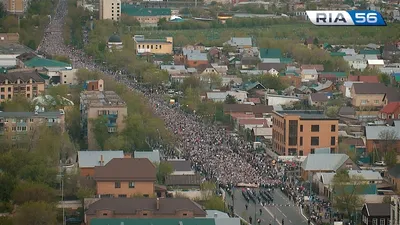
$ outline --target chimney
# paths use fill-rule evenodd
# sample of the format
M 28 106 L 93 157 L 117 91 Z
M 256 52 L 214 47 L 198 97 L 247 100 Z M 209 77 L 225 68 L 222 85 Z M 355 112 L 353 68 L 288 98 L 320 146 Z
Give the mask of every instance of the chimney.
M 217 218 L 218 216 L 218 214 L 216 213 L 214 213 L 214 218 Z
M 101 155 L 100 158 L 100 166 L 103 166 L 104 162 L 103 155 Z
M 158 197 L 156 200 L 156 209 L 159 210 L 160 208 L 160 200 Z

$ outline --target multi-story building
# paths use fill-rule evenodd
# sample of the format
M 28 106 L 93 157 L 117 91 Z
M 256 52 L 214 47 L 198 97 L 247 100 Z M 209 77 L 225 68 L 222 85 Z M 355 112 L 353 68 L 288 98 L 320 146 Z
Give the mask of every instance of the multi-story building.
M 395 195 L 393 196 L 391 196 L 390 213 L 390 224 L 393 225 L 400 225 L 400 197 Z
M 164 8 L 156 7 L 152 8 L 146 7 L 138 7 L 137 5 L 133 4 L 123 4 L 121 9 L 123 14 L 134 18 L 140 23 L 141 27 L 157 27 L 160 19 L 164 19 L 168 21 L 171 19 L 172 14 L 172 10 L 169 8 Z
M 135 35 L 133 39 L 134 39 L 135 44 L 136 54 L 146 54 L 146 53 L 162 55 L 169 54 L 173 54 L 173 38 L 171 37 L 167 37 L 164 39 L 145 39 L 144 35 Z
M 31 112 L 0 112 L 0 135 L 5 135 L 9 138 L 16 140 L 16 136 L 26 134 L 31 131 L 34 131 L 35 127 L 39 126 L 41 124 L 45 124 L 48 126 L 53 126 L 58 125 L 63 132 L 65 128 L 65 115 L 64 110 L 61 110 L 53 112 L 43 112 L 39 111 Z
M 7 13 L 14 14 L 24 14 L 27 9 L 29 5 L 30 0 L 6 0 L 5 3 L 7 4 L 4 4 L 6 9 Z
M 291 155 L 306 156 L 311 153 L 314 154 L 316 150 L 329 148 L 331 153 L 337 152 L 338 140 L 338 119 L 330 118 L 324 115 L 324 111 L 310 110 L 306 111 L 302 110 L 283 110 L 273 112 L 273 132 L 272 136 L 273 140 L 273 148 L 278 154 L 285 155 Z
M 30 99 L 36 97 L 41 94 L 44 90 L 45 86 L 45 81 L 39 74 L 36 70 L 28 69 L 30 70 L 22 69 L 18 70 L 11 70 L 4 74 L 0 74 L 0 103 L 12 99 L 14 95 L 22 95 Z
M 95 140 L 95 137 L 92 131 L 92 126 L 90 120 L 103 116 L 107 118 L 107 122 L 108 132 L 112 133 L 120 131 L 124 129 L 124 125 L 123 121 L 125 116 L 127 116 L 127 108 L 126 104 L 115 92 L 111 91 L 85 91 L 81 93 L 80 98 L 81 124 L 84 135 L 87 138 L 88 150 L 99 150 L 98 145 Z
M 100 0 L 99 16 L 100 20 L 110 19 L 114 21 L 119 21 L 121 16 L 121 0 Z

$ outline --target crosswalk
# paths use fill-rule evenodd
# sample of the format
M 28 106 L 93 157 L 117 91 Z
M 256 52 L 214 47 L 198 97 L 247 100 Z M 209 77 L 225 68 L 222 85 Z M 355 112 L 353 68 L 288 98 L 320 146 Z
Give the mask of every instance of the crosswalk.
M 272 203 L 270 204 L 264 204 L 265 207 L 295 207 L 298 205 L 292 204 L 276 204 Z

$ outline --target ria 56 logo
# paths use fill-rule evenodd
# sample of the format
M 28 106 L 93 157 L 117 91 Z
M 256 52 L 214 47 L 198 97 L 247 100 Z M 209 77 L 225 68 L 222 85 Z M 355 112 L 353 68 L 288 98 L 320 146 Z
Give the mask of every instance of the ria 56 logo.
M 382 16 L 379 12 L 371 10 L 351 10 L 349 11 L 306 11 L 307 15 L 312 23 L 319 26 L 386 26 L 386 22 L 384 20 Z

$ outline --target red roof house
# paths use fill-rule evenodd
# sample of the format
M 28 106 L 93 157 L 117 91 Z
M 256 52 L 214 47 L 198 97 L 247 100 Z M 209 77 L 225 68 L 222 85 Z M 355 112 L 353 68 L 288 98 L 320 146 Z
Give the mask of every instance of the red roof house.
M 400 102 L 390 102 L 384 107 L 380 110 L 380 118 L 389 122 L 389 120 L 396 120 L 400 119 Z
M 355 75 L 351 75 L 348 77 L 348 81 L 357 81 L 367 83 L 379 83 L 379 77 L 377 76 L 369 76 Z

